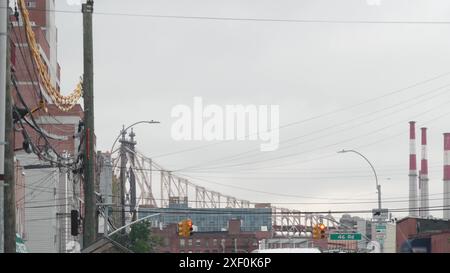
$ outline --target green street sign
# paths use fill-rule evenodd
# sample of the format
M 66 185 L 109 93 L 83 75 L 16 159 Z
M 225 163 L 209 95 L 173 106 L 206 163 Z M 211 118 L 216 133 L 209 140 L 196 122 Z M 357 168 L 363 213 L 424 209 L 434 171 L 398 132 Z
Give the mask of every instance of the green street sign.
M 334 233 L 336 234 L 330 234 L 330 240 L 361 240 L 362 238 L 362 237 L 361 233 L 353 233 L 347 234 L 341 233 L 343 234 Z
M 376 225 L 376 229 L 378 230 L 379 229 L 386 229 L 386 226 L 384 225 Z

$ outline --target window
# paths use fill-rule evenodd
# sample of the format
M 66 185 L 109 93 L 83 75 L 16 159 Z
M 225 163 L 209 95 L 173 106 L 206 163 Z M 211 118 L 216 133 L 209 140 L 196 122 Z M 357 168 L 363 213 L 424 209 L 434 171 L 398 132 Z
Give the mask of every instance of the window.
M 165 247 L 169 246 L 169 238 L 164 238 L 163 244 Z
M 205 247 L 209 247 L 209 239 L 206 239 L 205 242 Z
M 27 3 L 27 7 L 30 8 L 36 8 L 36 2 L 34 1 L 30 1 L 28 2 Z
M 217 246 L 217 239 L 213 239 L 213 246 Z
M 181 248 L 185 247 L 185 239 L 180 239 L 179 242 L 180 247 L 183 247 Z
M 201 245 L 201 241 L 202 240 L 198 239 L 197 238 L 195 246 L 198 247 L 202 246 Z
M 193 243 L 192 239 L 189 239 L 188 242 L 188 246 L 190 246 L 190 248 L 193 244 Z

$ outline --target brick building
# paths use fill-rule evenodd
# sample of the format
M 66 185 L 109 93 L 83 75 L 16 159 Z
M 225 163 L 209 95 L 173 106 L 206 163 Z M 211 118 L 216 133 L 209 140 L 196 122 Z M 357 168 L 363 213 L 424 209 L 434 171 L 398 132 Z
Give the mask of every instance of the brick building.
M 231 219 L 228 224 L 229 226 L 227 231 L 214 232 L 199 232 L 195 233 L 189 238 L 179 238 L 177 230 L 177 224 L 168 224 L 164 229 L 154 228 L 152 230 L 153 234 L 163 238 L 163 245 L 157 249 L 157 252 L 170 253 L 245 253 L 249 253 L 259 248 L 259 244 L 260 240 L 270 238 L 271 234 L 269 231 L 245 232 L 241 231 L 241 220 L 235 219 Z
M 13 85 L 12 93 L 15 105 L 18 109 L 24 113 L 28 110 L 33 112 L 33 116 L 40 129 L 41 133 L 24 122 L 26 133 L 16 124 L 14 143 L 17 170 L 16 174 L 17 232 L 25 239 L 25 243 L 31 252 L 66 252 L 66 246 L 70 241 L 72 246 L 78 239 L 70 235 L 70 227 L 69 216 L 71 208 L 80 209 L 83 203 L 79 199 L 82 188 L 82 183 L 73 184 L 72 174 L 63 168 L 59 168 L 47 160 L 43 160 L 43 156 L 58 161 L 50 146 L 60 155 L 64 155 L 69 159 L 76 160 L 80 141 L 77 136 L 80 122 L 83 117 L 83 110 L 79 104 L 67 112 L 63 112 L 55 106 L 38 78 L 38 73 L 32 59 L 26 37 L 22 14 L 17 17 L 11 15 L 10 20 L 12 25 L 10 35 L 12 41 L 11 50 L 12 75 L 17 85 L 17 90 Z M 57 59 L 57 29 L 55 23 L 55 0 L 25 0 L 28 9 L 31 23 L 36 40 L 41 59 L 45 64 L 53 86 L 60 91 L 60 82 L 61 68 Z M 43 154 L 37 155 L 24 148 L 29 147 L 26 142 L 26 135 Z M 44 140 L 42 134 L 46 135 L 50 145 Z M 31 116 L 27 115 L 28 122 L 32 123 Z M 41 100 L 46 107 L 42 107 Z
M 411 217 L 407 217 L 397 221 L 397 232 L 396 243 L 397 253 L 404 252 L 437 253 L 450 253 L 450 220 L 434 219 L 427 219 Z

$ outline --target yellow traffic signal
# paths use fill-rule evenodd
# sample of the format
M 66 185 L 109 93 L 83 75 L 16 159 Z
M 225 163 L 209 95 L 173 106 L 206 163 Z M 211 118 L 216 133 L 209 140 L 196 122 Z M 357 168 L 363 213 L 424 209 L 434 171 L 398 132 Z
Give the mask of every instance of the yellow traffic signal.
M 325 239 L 327 238 L 327 234 L 326 233 L 327 228 L 322 222 L 320 225 L 319 223 L 320 235 L 320 239 Z
M 182 221 L 178 223 L 178 233 L 179 237 L 185 237 L 185 223 L 186 222 Z
M 319 239 L 320 237 L 320 233 L 318 225 L 317 224 L 313 226 L 313 239 Z
M 192 236 L 193 232 L 193 227 L 192 220 L 188 219 L 186 220 L 184 220 L 178 223 L 178 233 L 179 237 L 188 237 Z
M 192 220 L 188 219 L 190 220 L 186 220 L 187 226 L 186 230 L 187 236 L 187 237 L 192 236 L 193 232 L 193 227 Z

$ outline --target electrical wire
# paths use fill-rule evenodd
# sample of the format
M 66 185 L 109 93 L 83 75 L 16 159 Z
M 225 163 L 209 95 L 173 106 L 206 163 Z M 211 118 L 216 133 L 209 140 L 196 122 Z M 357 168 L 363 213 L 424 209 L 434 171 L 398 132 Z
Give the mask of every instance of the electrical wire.
M 195 20 L 218 21 L 264 22 L 287 23 L 301 23 L 338 24 L 383 24 L 406 25 L 449 25 L 450 21 L 446 20 L 437 21 L 433 20 L 426 21 L 424 20 L 350 20 L 324 19 L 282 19 L 272 18 L 238 17 L 205 16 L 168 15 L 158 14 L 130 13 L 108 12 L 94 11 L 93 14 L 105 16 L 127 17 L 142 18 L 178 19 L 185 20 Z M 52 9 L 32 8 L 33 12 L 49 12 L 72 14 L 80 14 L 80 11 L 57 9 Z
M 363 135 L 361 135 L 332 144 L 319 147 L 309 150 L 282 156 L 276 158 L 259 160 L 258 162 L 247 162 L 246 165 L 250 165 L 274 160 L 288 158 L 297 156 L 306 153 L 324 149 L 325 148 L 350 141 L 358 138 L 367 136 L 382 130 L 386 129 L 404 121 L 400 121 L 395 123 L 370 132 Z M 301 163 L 306 163 L 337 156 L 336 151 L 327 155 L 307 160 L 303 159 L 294 161 L 290 163 L 285 163 L 277 165 L 271 164 L 270 168 L 284 167 Z M 371 146 L 379 143 L 392 140 L 396 137 L 403 135 L 405 131 L 403 130 L 398 133 L 381 139 L 374 142 L 362 145 L 355 147 L 355 149 L 358 149 Z M 177 172 L 189 170 L 197 170 L 210 171 L 216 169 L 220 169 L 229 168 L 230 164 L 225 166 L 219 166 L 207 168 L 191 168 L 193 169 L 184 168 L 179 170 L 175 170 L 172 172 Z M 424 124 L 429 124 L 450 114 L 450 112 L 447 112 L 439 116 L 424 122 Z M 256 167 L 251 168 L 247 167 L 246 170 L 251 170 L 268 169 L 268 167 Z M 436 108 L 433 108 L 419 114 L 421 115 L 425 114 L 434 110 Z M 232 164 L 232 167 L 241 167 L 241 164 Z M 445 106 L 445 103 L 440 105 Z
M 419 82 L 412 84 L 402 88 L 391 91 L 380 96 L 374 97 L 361 102 L 333 110 L 317 115 L 308 118 L 295 121 L 285 124 L 276 128 L 270 128 L 273 130 L 277 130 L 305 123 L 312 121 L 341 112 L 347 111 L 356 107 L 364 105 L 368 103 L 376 101 L 389 96 L 397 94 L 416 87 L 450 75 L 450 72 L 446 72 Z M 225 143 L 229 143 L 231 141 L 222 141 L 220 142 L 212 143 L 195 147 L 157 155 L 154 155 L 153 158 L 158 158 L 181 153 L 193 151 L 210 147 L 212 146 L 221 145 Z M 251 135 L 246 135 L 245 138 L 247 138 Z M 260 132 L 254 133 L 259 134 Z
M 403 104 L 412 100 L 423 97 L 424 95 L 428 95 L 434 92 L 442 89 L 449 86 L 450 84 L 445 85 L 440 87 L 432 90 L 420 95 L 396 104 L 371 112 L 365 114 L 339 123 L 334 123 L 330 126 L 323 128 L 298 136 L 296 136 L 280 142 L 280 148 L 276 151 L 284 150 L 302 144 L 308 143 L 319 139 L 326 138 L 341 132 L 346 132 L 350 129 L 354 129 L 368 124 L 373 122 L 378 121 L 383 117 L 388 117 L 399 112 L 406 110 L 410 110 L 410 106 L 411 107 L 415 105 L 422 104 L 426 101 L 437 97 L 444 94 L 448 93 L 448 90 L 444 90 L 429 98 L 424 99 L 393 112 L 367 121 L 367 120 L 352 126 L 343 128 L 339 130 L 298 143 L 295 143 L 291 145 L 284 146 L 284 144 L 289 143 L 302 138 L 320 133 L 339 126 L 347 124 L 353 121 L 361 119 L 362 117 L 366 117 Z M 215 165 L 212 163 L 219 162 L 223 163 L 228 161 L 233 160 L 252 157 L 261 156 L 261 151 L 258 149 L 251 149 L 244 152 L 241 152 L 237 154 L 219 158 L 214 160 L 207 161 L 208 165 Z M 248 154 L 251 155 L 244 156 Z
M 39 126 L 34 119 L 34 118 L 24 100 L 18 87 L 16 79 L 14 74 L 12 74 L 12 82 L 18 96 L 20 100 L 29 113 L 33 124 L 31 124 L 25 117 L 23 120 L 32 128 L 45 140 L 46 144 L 46 145 L 60 160 L 67 161 L 68 159 L 61 156 L 51 144 L 46 134 L 42 132 L 42 131 Z M 56 164 L 59 166 L 71 167 L 69 166 L 71 165 L 67 165 L 61 162 L 62 161 L 57 162 L 51 159 L 45 157 L 40 149 L 36 149 L 40 152 L 35 152 L 36 154 L 45 160 Z M 19 117 L 19 123 L 22 127 L 22 128 L 26 133 L 26 128 L 24 127 L 22 123 L 22 119 L 20 119 Z M 34 144 L 33 143 L 29 137 L 30 144 Z M 37 146 L 33 145 L 31 145 L 35 147 Z
M 151 208 L 142 208 L 142 210 L 137 212 L 155 213 L 176 214 L 187 214 L 191 213 L 209 215 L 225 215 L 229 214 L 236 213 L 236 209 L 214 208 L 182 208 L 178 209 L 172 208 L 157 209 Z M 338 210 L 316 211 L 293 211 L 295 210 L 289 212 L 289 215 L 299 215 L 322 214 L 328 215 L 335 214 L 363 214 L 372 213 L 372 210 Z M 414 211 L 419 211 L 419 210 L 431 212 L 432 211 L 445 211 L 450 210 L 450 206 L 432 206 L 424 208 L 395 208 L 389 209 L 389 212 L 393 212 L 400 213 Z M 271 212 L 263 211 L 258 211 L 244 208 L 238 213 L 244 215 L 263 215 L 282 216 L 286 217 L 287 213 L 280 211 Z M 120 212 L 123 210 L 112 210 L 112 212 Z M 133 212 L 130 210 L 125 210 L 125 212 Z

